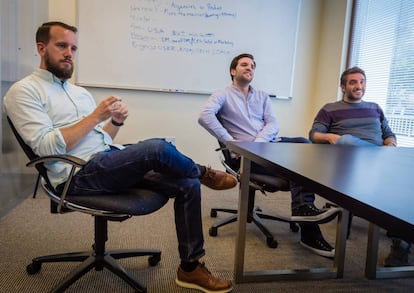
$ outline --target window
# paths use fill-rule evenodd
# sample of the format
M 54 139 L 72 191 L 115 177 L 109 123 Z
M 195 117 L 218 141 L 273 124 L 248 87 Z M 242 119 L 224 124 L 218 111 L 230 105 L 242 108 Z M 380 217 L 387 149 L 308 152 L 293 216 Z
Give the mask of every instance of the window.
M 382 107 L 392 129 L 397 136 L 399 146 L 409 146 L 414 147 L 414 0 L 355 0 L 354 4 L 348 66 L 358 66 L 365 70 L 367 77 L 367 87 L 364 100 L 378 103 Z

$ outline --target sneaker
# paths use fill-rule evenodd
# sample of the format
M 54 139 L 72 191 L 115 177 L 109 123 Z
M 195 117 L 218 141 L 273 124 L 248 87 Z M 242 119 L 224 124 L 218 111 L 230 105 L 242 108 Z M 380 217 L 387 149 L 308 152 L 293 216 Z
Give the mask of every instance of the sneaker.
M 216 190 L 220 190 L 229 189 L 235 187 L 237 184 L 237 178 L 232 175 L 222 171 L 212 169 L 210 166 L 206 167 L 206 171 L 200 178 L 200 182 L 204 185 L 212 189 Z
M 292 215 L 291 220 L 297 222 L 305 222 L 324 223 L 328 222 L 334 219 L 340 211 L 340 209 L 336 207 L 332 207 L 327 209 L 319 209 L 313 204 L 306 204 L 292 210 Z
M 384 259 L 384 266 L 387 267 L 393 267 L 408 266 L 412 265 L 409 260 L 410 248 L 410 244 L 400 239 L 393 239 L 389 255 Z
M 206 268 L 204 263 L 200 263 L 193 272 L 185 272 L 179 267 L 177 271 L 177 277 L 175 281 L 177 285 L 182 287 L 200 290 L 200 291 L 208 293 L 224 293 L 229 292 L 233 289 L 232 284 L 230 280 L 221 279 L 212 275 L 208 269 Z
M 316 254 L 329 258 L 334 258 L 335 254 L 335 249 L 322 237 L 317 237 L 319 238 L 309 239 L 304 239 L 306 238 L 301 239 L 300 244 L 305 247 L 307 248 Z

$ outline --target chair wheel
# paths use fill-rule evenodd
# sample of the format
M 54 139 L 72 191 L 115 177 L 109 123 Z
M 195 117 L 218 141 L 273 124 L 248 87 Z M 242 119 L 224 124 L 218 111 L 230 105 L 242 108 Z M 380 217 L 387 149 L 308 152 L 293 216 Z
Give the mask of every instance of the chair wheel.
M 267 242 L 268 247 L 273 248 L 277 248 L 278 246 L 278 242 L 275 240 L 271 238 L 269 238 L 268 237 Z
M 26 269 L 27 273 L 31 275 L 35 274 L 39 272 L 41 268 L 41 263 L 39 262 L 33 261 L 31 264 L 27 265 Z
M 159 254 L 158 255 L 154 255 L 148 258 L 148 262 L 150 266 L 156 266 L 159 262 L 161 258 Z
M 290 223 L 290 227 L 291 231 L 296 233 L 297 232 L 299 231 L 299 226 L 295 223 Z
M 209 230 L 209 235 L 213 237 L 217 236 L 218 232 L 217 230 L 218 230 L 217 228 L 213 227 L 212 226 Z
M 217 216 L 217 211 L 215 210 L 211 210 L 210 215 L 210 217 L 216 218 Z

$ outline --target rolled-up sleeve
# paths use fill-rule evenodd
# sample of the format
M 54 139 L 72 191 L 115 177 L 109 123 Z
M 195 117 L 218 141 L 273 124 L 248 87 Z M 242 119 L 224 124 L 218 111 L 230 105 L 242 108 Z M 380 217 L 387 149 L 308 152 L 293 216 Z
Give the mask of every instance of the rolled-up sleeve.
M 218 119 L 216 115 L 220 110 L 225 100 L 225 96 L 219 93 L 214 93 L 216 94 L 211 95 L 207 101 L 203 109 L 201 110 L 198 121 L 201 126 L 205 128 L 208 132 L 218 139 L 219 141 L 224 142 L 233 140 L 233 137 L 229 133 L 223 126 Z
M 28 86 L 24 83 L 13 86 L 4 98 L 4 109 L 7 115 L 9 116 L 20 135 L 23 139 L 33 150 L 37 154 L 41 156 L 56 154 L 62 154 L 66 153 L 66 144 L 58 128 L 54 128 L 53 124 L 49 116 L 41 95 L 36 88 Z
M 309 132 L 309 138 L 312 142 L 313 141 L 313 137 L 315 132 L 323 133 L 327 133 L 329 131 L 329 127 L 331 122 L 331 118 L 327 112 L 323 107 L 317 114 L 314 120 L 310 131 Z

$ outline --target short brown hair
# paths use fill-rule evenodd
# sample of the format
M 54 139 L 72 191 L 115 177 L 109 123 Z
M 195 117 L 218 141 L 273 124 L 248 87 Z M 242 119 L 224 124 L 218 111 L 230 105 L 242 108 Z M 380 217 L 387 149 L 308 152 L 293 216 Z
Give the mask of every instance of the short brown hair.
M 42 42 L 40 43 L 48 44 L 48 43 L 50 39 L 50 28 L 53 26 L 59 26 L 69 30 L 75 33 L 77 33 L 77 28 L 73 26 L 57 21 L 53 21 L 51 22 L 47 22 L 42 24 L 38 29 L 36 33 L 36 43 Z
M 246 53 L 244 53 L 239 55 L 235 57 L 234 57 L 230 65 L 230 72 L 231 78 L 233 81 L 233 76 L 231 74 L 231 70 L 236 68 L 239 60 L 246 57 L 254 61 L 254 66 L 256 66 L 256 61 L 255 63 L 254 58 L 252 54 Z
M 366 80 L 366 75 L 364 71 L 360 68 L 356 66 L 349 68 L 342 73 L 341 75 L 340 82 L 341 86 L 346 86 L 347 78 L 348 75 L 351 74 L 357 73 L 361 73 L 364 77 Z

